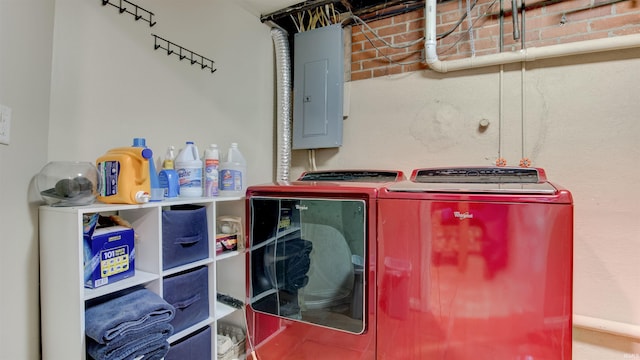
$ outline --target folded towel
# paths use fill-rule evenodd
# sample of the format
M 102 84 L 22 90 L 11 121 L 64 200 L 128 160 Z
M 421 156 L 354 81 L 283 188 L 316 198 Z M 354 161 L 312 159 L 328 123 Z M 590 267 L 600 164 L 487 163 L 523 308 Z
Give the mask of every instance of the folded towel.
M 87 343 L 87 351 L 90 357 L 96 360 L 132 360 L 136 359 L 151 360 L 158 360 L 163 358 L 168 353 L 169 349 L 168 337 L 162 336 L 158 336 L 161 334 L 155 333 L 155 335 L 147 337 L 149 339 L 139 339 L 134 342 L 108 352 L 103 351 L 104 345 L 98 344 L 89 339 Z M 153 341 L 152 338 L 158 338 Z
M 175 308 L 169 304 L 158 295 L 144 288 L 135 288 L 118 294 L 118 296 L 97 304 L 88 307 L 85 311 L 85 332 L 87 336 L 100 344 L 104 344 L 119 336 L 124 336 L 133 332 L 137 332 L 152 328 L 158 323 L 169 322 L 175 315 Z
M 123 335 L 119 335 L 105 344 L 100 344 L 96 342 L 91 338 L 87 338 L 87 352 L 95 359 L 111 359 L 115 358 L 120 359 L 123 355 L 127 355 L 132 351 L 138 348 L 141 344 L 145 347 L 145 344 L 154 343 L 160 340 L 165 340 L 173 334 L 173 326 L 167 322 L 162 322 L 145 329 L 129 332 Z
M 173 327 L 168 322 L 159 323 L 152 327 L 123 335 L 118 336 L 106 344 L 100 344 L 94 341 L 90 338 L 87 339 L 87 351 L 92 358 L 96 360 L 115 360 L 134 359 L 141 356 L 146 360 L 150 358 L 151 354 L 159 354 L 165 347 L 163 343 L 173 334 Z M 166 353 L 161 356 L 157 358 L 161 359 Z

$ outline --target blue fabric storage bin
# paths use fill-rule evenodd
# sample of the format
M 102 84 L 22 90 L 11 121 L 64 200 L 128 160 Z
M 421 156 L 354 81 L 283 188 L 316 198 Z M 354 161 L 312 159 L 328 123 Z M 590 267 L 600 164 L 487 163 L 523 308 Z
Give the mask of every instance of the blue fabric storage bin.
M 185 329 L 199 322 L 207 319 L 209 315 L 208 266 L 202 266 L 197 268 L 170 276 L 163 279 L 164 295 L 163 297 L 165 301 L 175 307 L 175 316 L 171 322 L 176 333 Z
M 163 270 L 186 264 L 190 262 L 203 259 L 209 257 L 209 246 L 206 208 L 201 206 L 187 205 L 176 205 L 167 210 L 163 210 L 162 215 L 162 246 Z
M 164 358 L 164 360 L 211 360 L 212 346 L 211 327 L 207 327 L 171 345 L 168 353 Z

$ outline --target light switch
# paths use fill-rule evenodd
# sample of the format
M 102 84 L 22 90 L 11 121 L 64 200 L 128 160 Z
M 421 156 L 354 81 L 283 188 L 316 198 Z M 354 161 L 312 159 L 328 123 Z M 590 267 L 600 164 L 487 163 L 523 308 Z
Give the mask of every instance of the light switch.
M 0 144 L 9 145 L 10 141 L 10 135 L 11 113 L 12 109 L 7 106 L 0 105 Z

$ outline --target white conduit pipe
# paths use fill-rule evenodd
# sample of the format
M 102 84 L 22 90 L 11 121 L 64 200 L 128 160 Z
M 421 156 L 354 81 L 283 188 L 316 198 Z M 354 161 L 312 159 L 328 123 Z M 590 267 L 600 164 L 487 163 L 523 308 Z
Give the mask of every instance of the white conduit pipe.
M 498 65 L 566 56 L 639 47 L 640 43 L 640 34 L 629 35 L 576 42 L 539 47 L 533 47 L 517 51 L 500 53 L 468 58 L 445 61 L 439 60 L 436 50 L 437 43 L 436 34 L 436 0 L 427 0 L 425 12 L 425 37 L 426 61 L 430 69 L 439 72 L 444 72 Z
M 599 332 L 601 332 L 630 338 L 640 340 L 640 325 L 636 325 L 592 317 L 574 314 L 573 317 L 573 326 Z
M 284 29 L 273 27 L 271 33 L 275 48 L 276 62 L 277 88 L 277 164 L 278 168 L 277 177 L 277 181 L 281 181 L 288 182 L 291 163 L 291 78 L 289 48 L 287 33 Z

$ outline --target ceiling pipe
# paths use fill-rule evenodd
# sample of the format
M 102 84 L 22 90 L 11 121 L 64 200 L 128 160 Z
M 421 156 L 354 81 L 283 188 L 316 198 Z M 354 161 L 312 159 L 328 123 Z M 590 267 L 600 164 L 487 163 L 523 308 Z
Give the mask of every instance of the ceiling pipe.
M 436 6 L 437 0 L 427 0 L 425 7 L 425 43 L 426 61 L 430 69 L 442 73 L 461 70 L 528 61 L 591 53 L 640 47 L 640 34 L 629 35 L 598 39 L 539 47 L 531 47 L 511 52 L 504 52 L 476 57 L 444 61 L 438 59 L 436 49 L 437 45 L 436 28 Z
M 519 40 L 520 36 L 518 22 L 517 0 L 512 0 L 512 10 L 513 30 L 513 36 L 514 40 Z

